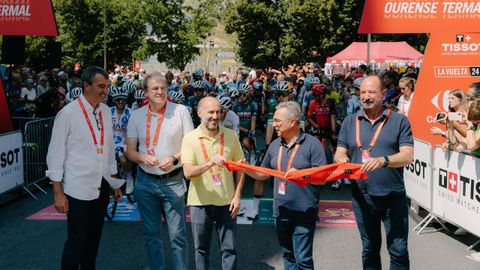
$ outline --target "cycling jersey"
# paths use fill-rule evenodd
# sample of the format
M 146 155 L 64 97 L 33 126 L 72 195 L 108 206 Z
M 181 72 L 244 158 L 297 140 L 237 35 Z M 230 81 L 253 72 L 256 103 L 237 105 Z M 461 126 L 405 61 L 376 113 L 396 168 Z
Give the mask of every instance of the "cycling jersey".
M 331 117 L 331 115 L 336 115 L 335 104 L 335 102 L 331 99 L 327 99 L 326 101 L 322 101 L 318 102 L 315 100 L 312 101 L 309 108 L 308 113 L 308 118 L 311 118 L 314 113 L 315 115 L 315 121 L 319 128 L 330 132 L 332 128 Z
M 132 112 L 130 108 L 126 107 L 125 106 L 123 114 L 120 117 L 118 116 L 116 106 L 112 107 L 111 108 L 112 119 L 113 133 L 113 140 L 115 147 L 115 148 L 120 147 L 124 147 L 126 139 L 127 129 L 128 122 Z
M 200 125 L 201 121 L 200 117 L 199 117 L 197 112 L 200 99 L 195 96 L 190 96 L 187 101 L 187 107 L 190 107 L 191 109 L 192 123 L 193 121 L 194 127 L 198 127 Z
M 237 114 L 230 110 L 228 110 L 223 121 L 220 122 L 221 125 L 225 127 L 233 130 L 237 135 L 238 138 L 239 134 L 239 118 Z
M 245 104 L 239 102 L 233 106 L 232 110 L 238 115 L 240 121 L 239 122 L 239 126 L 248 130 L 252 129 L 251 128 L 251 125 L 252 117 L 257 115 L 258 108 L 256 103 L 249 101 Z
M 277 107 L 279 103 L 278 99 L 276 98 L 270 98 L 272 99 L 268 100 L 267 115 L 267 119 L 269 122 L 273 121 L 273 117 Z

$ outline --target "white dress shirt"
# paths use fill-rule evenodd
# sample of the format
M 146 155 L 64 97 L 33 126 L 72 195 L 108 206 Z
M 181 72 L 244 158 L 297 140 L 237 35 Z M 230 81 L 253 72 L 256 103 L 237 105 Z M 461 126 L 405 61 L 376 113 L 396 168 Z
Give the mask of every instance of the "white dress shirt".
M 97 154 L 97 146 L 95 146 L 89 127 L 79 104 L 78 99 L 82 100 L 96 136 L 99 148 L 101 135 L 92 107 L 82 94 L 79 98 L 65 106 L 56 116 L 53 129 L 47 156 L 47 167 L 46 176 L 53 181 L 62 182 L 65 193 L 74 198 L 81 200 L 93 200 L 99 198 L 102 177 L 106 179 L 112 188 L 118 188 L 125 182 L 122 180 L 114 179 L 110 176 L 117 173 L 117 167 L 114 150 L 113 141 L 111 115 L 109 107 L 102 103 L 97 108 L 95 112 L 98 118 L 101 111 L 102 115 L 104 128 L 104 145 L 102 154 Z
M 167 102 L 164 117 L 162 122 L 156 147 L 154 149 L 156 158 L 160 161 L 166 158 L 180 153 L 183 136 L 190 131 L 193 130 L 193 123 L 188 109 L 183 105 Z M 138 152 L 141 154 L 147 154 L 146 143 L 146 126 L 147 114 L 149 106 L 147 105 L 133 111 L 128 123 L 127 132 L 127 138 L 137 138 L 139 143 Z M 153 111 L 151 115 L 150 132 L 150 147 L 153 148 L 153 142 L 157 126 L 158 114 Z M 158 168 L 152 168 L 140 163 L 139 165 L 145 172 L 153 174 L 160 175 L 167 173 L 169 173 Z M 180 163 L 171 169 L 172 170 L 181 167 Z

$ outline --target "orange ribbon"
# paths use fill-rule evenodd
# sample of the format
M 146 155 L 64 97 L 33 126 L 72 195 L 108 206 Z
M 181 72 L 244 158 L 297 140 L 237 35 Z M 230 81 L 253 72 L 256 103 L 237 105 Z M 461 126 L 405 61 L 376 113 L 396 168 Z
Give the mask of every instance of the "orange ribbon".
M 299 170 L 294 171 L 287 173 L 276 170 L 251 165 L 244 163 L 236 162 L 227 160 L 223 163 L 229 171 L 246 170 L 254 172 L 258 172 L 290 181 L 296 183 L 302 187 L 309 183 L 327 182 L 345 178 L 356 180 L 364 180 L 368 179 L 368 175 L 361 169 L 361 164 L 345 163 L 332 164 L 323 166 Z

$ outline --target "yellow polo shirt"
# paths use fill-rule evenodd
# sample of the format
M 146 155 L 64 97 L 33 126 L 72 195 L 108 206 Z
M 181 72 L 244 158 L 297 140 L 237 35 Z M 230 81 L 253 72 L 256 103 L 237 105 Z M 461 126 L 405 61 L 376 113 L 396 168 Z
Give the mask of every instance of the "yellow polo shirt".
M 210 161 L 215 155 L 220 153 L 220 149 L 221 135 L 224 134 L 224 158 L 228 160 L 238 161 L 244 158 L 244 154 L 235 132 L 220 125 L 219 130 L 215 137 L 211 138 L 203 134 L 202 130 L 198 127 L 185 135 L 182 142 L 181 153 L 182 164 L 200 165 L 207 162 L 204 156 L 200 141 L 202 137 Z M 187 201 L 187 204 L 195 206 L 209 205 L 222 206 L 230 204 L 235 192 L 233 173 L 228 171 L 223 165 L 220 170 L 217 166 L 213 166 L 214 174 L 220 174 L 221 181 L 221 185 L 214 185 L 212 173 L 208 170 L 201 175 L 191 178 Z

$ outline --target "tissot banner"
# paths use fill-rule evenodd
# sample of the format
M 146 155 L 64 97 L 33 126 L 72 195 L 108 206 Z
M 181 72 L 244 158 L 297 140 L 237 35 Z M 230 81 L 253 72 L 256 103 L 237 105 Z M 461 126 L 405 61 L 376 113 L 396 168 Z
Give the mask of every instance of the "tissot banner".
M 429 33 L 451 31 L 477 32 L 479 30 L 478 23 L 480 16 L 480 1 L 476 0 L 448 1 L 450 0 L 407 0 L 403 1 L 399 0 L 366 0 L 364 9 L 359 29 L 359 33 Z
M 57 36 L 58 34 L 53 11 L 52 5 L 50 0 L 0 0 L 0 35 L 40 36 Z
M 412 163 L 404 168 L 404 180 L 407 196 L 429 211 L 432 209 L 432 180 L 433 150 L 431 144 L 415 139 L 414 142 L 414 159 Z
M 471 156 L 456 152 L 445 152 L 440 148 L 436 146 L 435 153 L 433 183 L 433 207 L 432 211 L 435 215 L 454 223 L 476 235 L 480 235 L 480 160 Z
M 446 140 L 440 136 L 435 136 L 431 134 L 430 130 L 433 126 L 437 126 L 445 130 L 445 126 L 439 125 L 435 120 L 436 114 L 440 112 L 448 112 L 448 100 L 449 92 L 455 89 L 467 90 L 470 84 L 480 80 L 480 33 L 474 33 L 464 32 L 460 31 L 455 32 L 437 33 L 432 33 L 426 49 L 423 65 L 415 88 L 415 95 L 409 113 L 409 119 L 412 125 L 412 129 L 414 137 L 430 142 L 433 145 L 442 143 Z
M 0 193 L 7 191 L 19 186 L 22 186 L 24 182 L 23 152 L 22 149 L 22 135 L 20 131 L 11 133 L 5 134 L 0 135 Z

